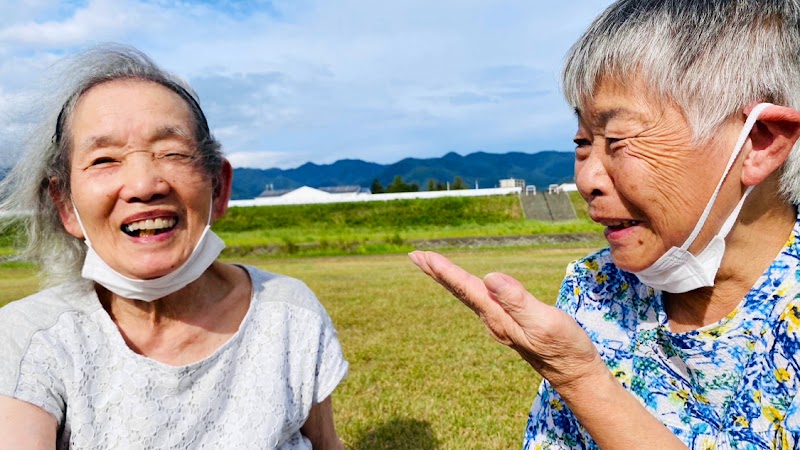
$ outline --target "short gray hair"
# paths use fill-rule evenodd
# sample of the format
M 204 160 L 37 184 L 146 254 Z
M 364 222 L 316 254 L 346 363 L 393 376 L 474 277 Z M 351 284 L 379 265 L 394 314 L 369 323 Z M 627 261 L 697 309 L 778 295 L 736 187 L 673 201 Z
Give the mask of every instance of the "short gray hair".
M 71 142 L 69 126 L 74 107 L 81 96 L 93 87 L 110 81 L 130 79 L 154 82 L 171 89 L 186 102 L 193 114 L 195 129 L 195 140 L 200 157 L 200 165 L 211 178 L 215 189 L 219 186 L 219 174 L 224 160 L 220 144 L 211 134 L 197 96 L 189 85 L 178 77 L 160 68 L 145 54 L 131 47 L 113 44 L 108 44 L 88 50 L 70 59 L 60 70 L 58 91 L 44 107 L 41 123 L 26 143 L 24 153 L 12 170 L 0 184 L 0 212 L 10 213 L 14 219 L 0 224 L 0 230 L 15 230 L 12 224 L 18 224 L 16 230 L 22 234 L 21 251 L 17 258 L 38 263 L 45 285 L 72 280 L 79 277 L 86 251 L 84 244 L 64 229 L 55 204 L 49 193 L 51 180 L 56 180 L 56 188 L 65 195 L 70 195 L 70 181 Z
M 592 97 L 598 81 L 605 78 L 624 82 L 637 75 L 656 95 L 674 102 L 683 112 L 692 127 L 696 141 L 703 142 L 728 118 L 738 113 L 749 103 L 765 101 L 800 110 L 800 1 L 791 0 L 619 0 L 604 11 L 573 46 L 566 57 L 562 82 L 566 99 L 573 107 L 581 109 Z M 781 189 L 791 202 L 800 204 L 800 145 L 796 145 L 782 169 Z

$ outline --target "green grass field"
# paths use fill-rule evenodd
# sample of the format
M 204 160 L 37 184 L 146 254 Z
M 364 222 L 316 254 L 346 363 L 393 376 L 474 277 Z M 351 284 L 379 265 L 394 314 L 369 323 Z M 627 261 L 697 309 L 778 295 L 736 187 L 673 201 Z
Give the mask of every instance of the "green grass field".
M 575 192 L 571 197 L 579 218 L 568 222 L 542 222 L 523 219 L 520 202 L 517 196 L 469 197 L 456 197 L 420 200 L 401 200 L 386 202 L 375 202 L 231 208 L 223 219 L 215 224 L 214 229 L 228 244 L 227 256 L 266 255 L 329 255 L 405 253 L 413 249 L 415 241 L 427 239 L 456 238 L 483 236 L 521 236 L 539 234 L 578 233 L 596 233 L 600 241 L 602 228 L 588 219 L 585 202 Z
M 242 259 L 238 261 L 302 279 L 315 291 L 332 316 L 350 366 L 350 375 L 334 394 L 337 429 L 348 448 L 357 450 L 500 449 L 519 448 L 528 412 L 540 379 L 513 351 L 493 342 L 475 315 L 423 274 L 403 255 L 377 255 L 316 258 Z M 518 278 L 543 301 L 553 302 L 567 263 L 595 249 L 511 248 L 495 250 L 447 252 L 448 256 L 479 277 L 491 271 L 502 271 Z M 36 291 L 37 285 L 33 267 L 0 265 L 0 305 Z

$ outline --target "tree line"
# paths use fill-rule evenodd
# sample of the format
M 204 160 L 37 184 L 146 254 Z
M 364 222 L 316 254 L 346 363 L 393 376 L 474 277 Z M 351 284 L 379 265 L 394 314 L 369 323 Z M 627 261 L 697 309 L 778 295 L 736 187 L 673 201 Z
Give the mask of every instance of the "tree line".
M 385 193 L 414 192 L 420 192 L 420 187 L 418 183 L 408 183 L 403 180 L 402 176 L 394 176 L 393 182 L 384 188 L 378 179 L 374 179 L 370 187 L 372 194 Z M 470 188 L 465 183 L 462 177 L 456 177 L 452 183 L 439 181 L 440 180 L 429 179 L 427 183 L 427 191 L 461 190 Z

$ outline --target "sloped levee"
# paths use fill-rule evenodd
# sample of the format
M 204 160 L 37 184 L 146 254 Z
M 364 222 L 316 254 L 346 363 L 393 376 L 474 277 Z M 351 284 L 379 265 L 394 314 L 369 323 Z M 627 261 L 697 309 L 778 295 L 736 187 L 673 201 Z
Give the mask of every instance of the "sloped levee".
M 549 221 L 562 221 L 577 220 L 577 215 L 573 207 L 568 193 L 540 193 L 533 195 L 520 194 L 520 199 L 525 217 L 530 220 Z

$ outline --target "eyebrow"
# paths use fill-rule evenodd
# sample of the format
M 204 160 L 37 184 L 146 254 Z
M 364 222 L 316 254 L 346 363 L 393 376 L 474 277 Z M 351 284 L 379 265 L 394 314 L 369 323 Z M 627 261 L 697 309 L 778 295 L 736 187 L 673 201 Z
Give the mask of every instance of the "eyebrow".
M 188 144 L 194 143 L 194 137 L 189 131 L 182 127 L 176 126 L 164 126 L 159 128 L 146 140 L 151 143 L 176 138 Z M 81 143 L 80 149 L 87 151 L 117 144 L 112 136 L 106 135 L 89 137 Z
M 598 124 L 606 124 L 610 120 L 618 116 L 630 116 L 634 114 L 631 110 L 624 108 L 614 108 L 602 111 L 596 114 L 594 118 Z M 576 116 L 579 120 L 582 118 L 580 109 L 576 108 L 575 107 L 574 112 Z
M 157 141 L 175 138 L 190 142 L 194 142 L 194 136 L 189 131 L 182 127 L 174 126 L 165 126 L 158 128 L 154 134 L 149 138 L 149 142 L 155 142 Z

